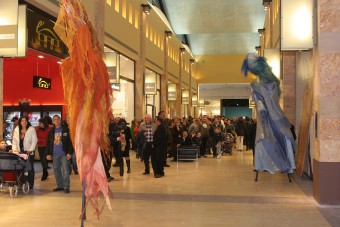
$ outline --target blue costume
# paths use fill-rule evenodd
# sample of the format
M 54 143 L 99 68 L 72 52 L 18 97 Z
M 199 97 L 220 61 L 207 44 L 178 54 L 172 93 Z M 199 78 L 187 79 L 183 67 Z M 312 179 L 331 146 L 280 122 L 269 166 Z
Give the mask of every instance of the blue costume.
M 245 58 L 242 67 L 242 71 L 246 77 L 249 71 L 251 72 L 259 78 L 259 83 L 252 83 L 251 85 L 253 92 L 253 100 L 255 103 L 258 119 L 255 143 L 255 170 L 262 171 L 266 170 L 272 174 L 277 171 L 281 171 L 285 173 L 292 173 L 295 168 L 295 164 L 293 152 L 294 146 L 294 139 L 290 129 L 291 125 L 281 108 L 279 104 L 280 90 L 280 81 L 272 72 L 271 67 L 267 64 L 266 59 L 255 54 L 248 54 Z

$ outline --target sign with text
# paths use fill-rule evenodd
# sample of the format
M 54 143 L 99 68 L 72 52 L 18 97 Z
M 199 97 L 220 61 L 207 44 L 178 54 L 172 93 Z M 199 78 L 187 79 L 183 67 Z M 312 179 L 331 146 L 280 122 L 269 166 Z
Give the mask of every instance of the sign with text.
M 33 87 L 38 88 L 44 89 L 48 89 L 51 90 L 51 80 L 52 79 L 38 76 L 33 76 Z
M 154 83 L 145 83 L 145 95 L 155 95 L 157 92 L 156 88 L 156 84 Z
M 61 58 L 68 56 L 67 47 L 63 43 L 57 34 L 53 31 L 54 24 L 51 20 L 35 12 L 28 10 L 27 13 L 28 42 L 28 46 L 32 48 L 52 55 Z

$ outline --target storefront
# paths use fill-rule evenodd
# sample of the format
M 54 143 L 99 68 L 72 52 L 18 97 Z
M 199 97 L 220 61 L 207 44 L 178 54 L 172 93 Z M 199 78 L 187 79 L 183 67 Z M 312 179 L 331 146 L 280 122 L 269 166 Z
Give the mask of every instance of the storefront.
M 4 59 L 4 73 L 3 78 L 4 89 L 3 93 L 4 127 L 4 139 L 11 141 L 13 126 L 11 121 L 13 117 L 19 117 L 23 115 L 28 116 L 30 122 L 33 126 L 37 126 L 39 119 L 47 115 L 52 116 L 57 115 L 64 117 L 65 108 L 62 82 L 59 71 L 60 64 L 61 59 L 67 56 L 67 50 L 53 30 L 54 23 L 47 17 L 37 13 L 33 9 L 27 8 L 27 29 L 28 33 L 26 57 L 22 58 L 8 58 Z
M 146 108 L 146 113 L 152 116 L 152 118 L 155 118 L 160 110 L 160 75 L 153 71 L 147 68 L 145 70 L 145 82 L 144 89 Z
M 123 118 L 129 123 L 134 119 L 134 97 L 135 69 L 135 65 L 134 61 L 106 46 L 104 48 L 104 62 L 106 63 L 108 70 L 111 86 L 112 84 L 112 94 L 113 98 L 112 105 L 113 116 Z

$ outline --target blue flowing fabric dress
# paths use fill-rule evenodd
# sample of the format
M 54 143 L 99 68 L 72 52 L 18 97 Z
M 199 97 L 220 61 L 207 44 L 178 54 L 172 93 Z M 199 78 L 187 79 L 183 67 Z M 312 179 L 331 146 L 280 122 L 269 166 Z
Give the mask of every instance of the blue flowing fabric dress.
M 257 115 L 257 127 L 255 143 L 255 157 L 254 164 L 256 170 L 261 171 L 265 170 L 273 174 L 277 171 L 280 171 L 286 173 L 292 173 L 295 168 L 295 164 L 293 151 L 294 147 L 294 139 L 290 129 L 291 125 L 281 108 L 279 104 L 280 91 L 279 86 L 279 81 L 272 72 L 270 67 L 264 58 L 253 54 L 248 54 L 245 59 L 242 68 L 243 73 L 247 74 L 249 70 L 254 74 L 259 77 L 260 82 L 251 84 Z

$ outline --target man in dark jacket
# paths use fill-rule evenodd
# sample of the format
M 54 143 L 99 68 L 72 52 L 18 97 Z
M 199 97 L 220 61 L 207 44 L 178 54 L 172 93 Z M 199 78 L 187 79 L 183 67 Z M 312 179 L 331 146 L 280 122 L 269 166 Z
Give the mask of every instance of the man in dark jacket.
M 159 117 L 157 117 L 155 122 L 158 127 L 154 133 L 153 140 L 153 148 L 154 148 L 151 154 L 151 161 L 154 173 L 155 178 L 159 178 L 163 176 L 164 176 L 164 165 L 165 163 L 164 156 L 166 156 L 166 149 L 163 148 L 166 147 L 167 143 L 166 136 L 167 134 L 165 126 L 162 123 L 163 120 Z
M 160 111 L 158 114 L 158 116 L 161 120 L 162 126 L 163 124 L 166 130 L 166 134 L 165 139 L 167 142 L 169 138 L 169 128 L 168 121 L 165 117 L 165 113 L 164 111 Z M 166 161 L 167 157 L 168 149 L 167 143 L 166 143 L 163 149 L 165 149 L 165 154 L 166 154 L 164 158 L 164 167 L 170 167 L 169 163 L 168 165 L 167 163 L 167 159 Z
M 47 144 L 46 149 L 47 159 L 51 161 L 53 155 L 53 161 L 54 171 L 57 187 L 52 190 L 55 191 L 60 191 L 64 190 L 64 193 L 69 193 L 70 184 L 69 171 L 68 160 L 70 160 L 72 155 L 74 151 L 70 137 L 69 130 L 66 124 L 61 124 L 61 119 L 57 114 L 53 118 L 54 127 L 49 131 Z
M 217 153 L 216 147 L 217 143 L 216 139 L 214 135 L 215 135 L 215 130 L 218 126 L 221 129 L 223 129 L 223 127 L 221 123 L 220 124 L 220 120 L 219 117 L 215 117 L 214 120 L 215 121 L 211 124 L 210 131 L 209 133 L 212 138 L 213 146 L 213 156 L 216 157 L 217 157 L 218 154 Z

